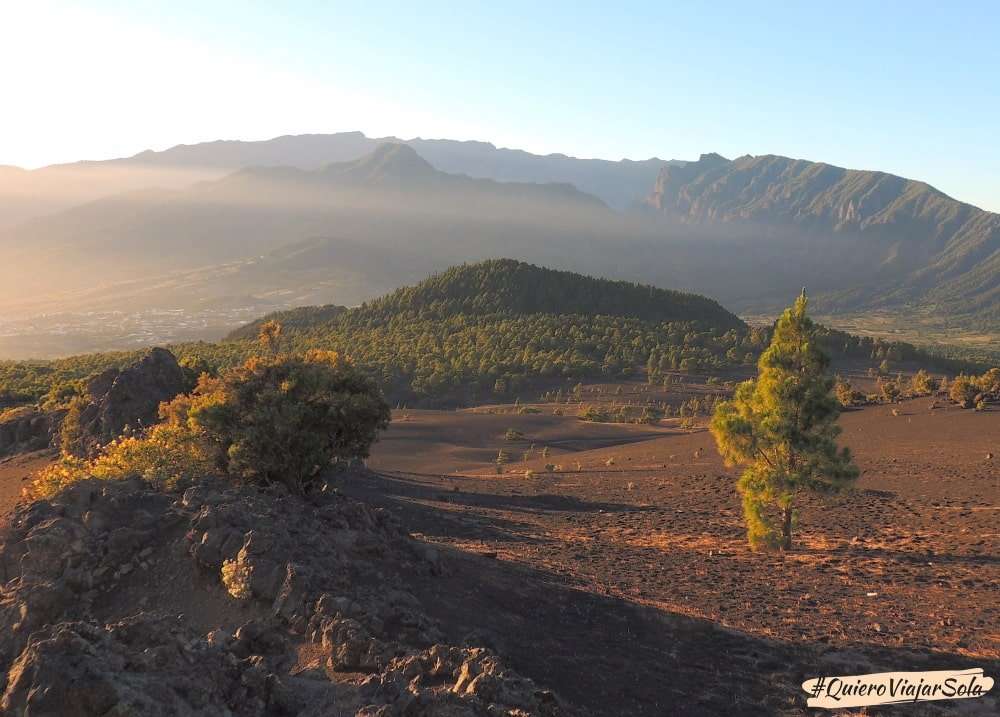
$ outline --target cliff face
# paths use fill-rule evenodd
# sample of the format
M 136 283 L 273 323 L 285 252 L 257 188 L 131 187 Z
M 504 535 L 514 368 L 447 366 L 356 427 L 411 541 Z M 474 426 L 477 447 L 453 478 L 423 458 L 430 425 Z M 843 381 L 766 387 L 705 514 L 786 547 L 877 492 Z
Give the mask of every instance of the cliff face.
M 129 429 L 140 430 L 159 422 L 158 410 L 161 402 L 168 401 L 186 390 L 185 376 L 172 353 L 162 348 L 153 348 L 135 363 L 120 370 L 110 369 L 90 379 L 87 384 L 87 405 L 81 410 L 79 419 L 81 433 L 78 447 L 82 455 L 94 456 L 100 448 Z
M 809 277 L 818 270 L 837 273 L 839 261 L 852 267 L 852 280 L 846 277 L 822 299 L 828 306 L 853 309 L 886 308 L 914 303 L 957 315 L 996 312 L 1000 298 L 1000 216 L 955 200 L 926 184 L 880 172 L 851 170 L 825 164 L 770 155 L 728 160 L 714 153 L 681 167 L 663 167 L 644 208 L 673 223 L 724 236 L 739 236 L 758 243 L 762 251 L 777 237 L 815 247 L 813 266 L 808 255 L 800 258 L 801 264 L 782 269 Z

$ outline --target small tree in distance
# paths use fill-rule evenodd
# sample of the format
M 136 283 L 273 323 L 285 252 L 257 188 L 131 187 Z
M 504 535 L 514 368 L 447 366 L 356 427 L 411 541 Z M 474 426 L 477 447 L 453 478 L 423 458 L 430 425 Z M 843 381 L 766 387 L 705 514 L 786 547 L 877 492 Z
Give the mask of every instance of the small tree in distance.
M 850 485 L 859 476 L 848 449 L 838 449 L 835 440 L 841 429 L 836 425 L 841 406 L 831 392 L 834 382 L 828 373 L 829 358 L 820 348 L 815 336 L 815 325 L 806 313 L 807 301 L 804 290 L 793 306 L 786 310 L 777 322 L 770 346 L 759 358 L 757 379 L 739 385 L 732 400 L 717 405 L 710 427 L 720 453 L 728 465 L 746 466 L 737 485 L 742 497 L 749 542 L 752 548 L 791 548 L 795 498 L 800 491 L 837 492 Z
M 258 335 L 258 343 L 265 355 L 273 356 L 278 354 L 280 347 L 283 328 L 280 322 L 273 320 L 269 320 L 261 325 Z

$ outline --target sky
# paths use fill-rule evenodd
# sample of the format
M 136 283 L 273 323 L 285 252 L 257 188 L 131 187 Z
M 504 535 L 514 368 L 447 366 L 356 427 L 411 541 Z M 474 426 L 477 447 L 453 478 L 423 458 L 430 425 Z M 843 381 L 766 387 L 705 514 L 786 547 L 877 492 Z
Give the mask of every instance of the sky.
M 714 151 L 729 157 L 773 153 L 862 169 L 877 169 L 925 181 L 955 197 L 1000 212 L 1000 2 L 880 1 L 725 2 L 419 2 L 192 2 L 0 0 L 0 163 L 33 168 L 50 163 L 131 155 L 144 150 L 218 139 L 264 139 L 284 134 L 360 130 L 371 136 L 477 139 L 536 152 L 612 159 L 657 157 L 689 159 Z

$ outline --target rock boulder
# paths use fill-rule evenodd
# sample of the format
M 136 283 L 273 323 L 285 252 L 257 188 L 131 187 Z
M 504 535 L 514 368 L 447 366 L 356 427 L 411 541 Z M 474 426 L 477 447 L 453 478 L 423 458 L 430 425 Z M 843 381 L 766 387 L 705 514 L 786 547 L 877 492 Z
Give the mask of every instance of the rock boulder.
M 161 402 L 171 400 L 188 388 L 183 371 L 172 353 L 162 348 L 153 348 L 135 362 L 122 369 L 108 369 L 87 381 L 86 391 L 88 403 L 81 415 L 83 453 L 93 456 L 100 447 L 121 435 L 127 429 L 140 430 L 158 422 L 158 409 Z

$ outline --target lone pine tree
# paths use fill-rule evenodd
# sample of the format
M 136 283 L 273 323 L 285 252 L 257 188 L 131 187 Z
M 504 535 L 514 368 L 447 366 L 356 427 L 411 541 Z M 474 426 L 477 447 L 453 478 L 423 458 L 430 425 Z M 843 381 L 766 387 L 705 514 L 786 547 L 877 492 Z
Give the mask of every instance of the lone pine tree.
M 847 448 L 838 449 L 835 440 L 841 431 L 836 424 L 841 406 L 831 392 L 835 381 L 828 371 L 830 359 L 820 348 L 815 335 L 816 327 L 806 313 L 807 301 L 804 291 L 792 307 L 786 309 L 777 323 L 770 346 L 759 358 L 757 379 L 739 384 L 732 399 L 717 405 L 710 427 L 720 453 L 728 465 L 746 466 L 738 482 L 751 548 L 791 548 L 795 498 L 799 492 L 807 490 L 828 493 L 838 492 L 851 484 L 859 474 Z

